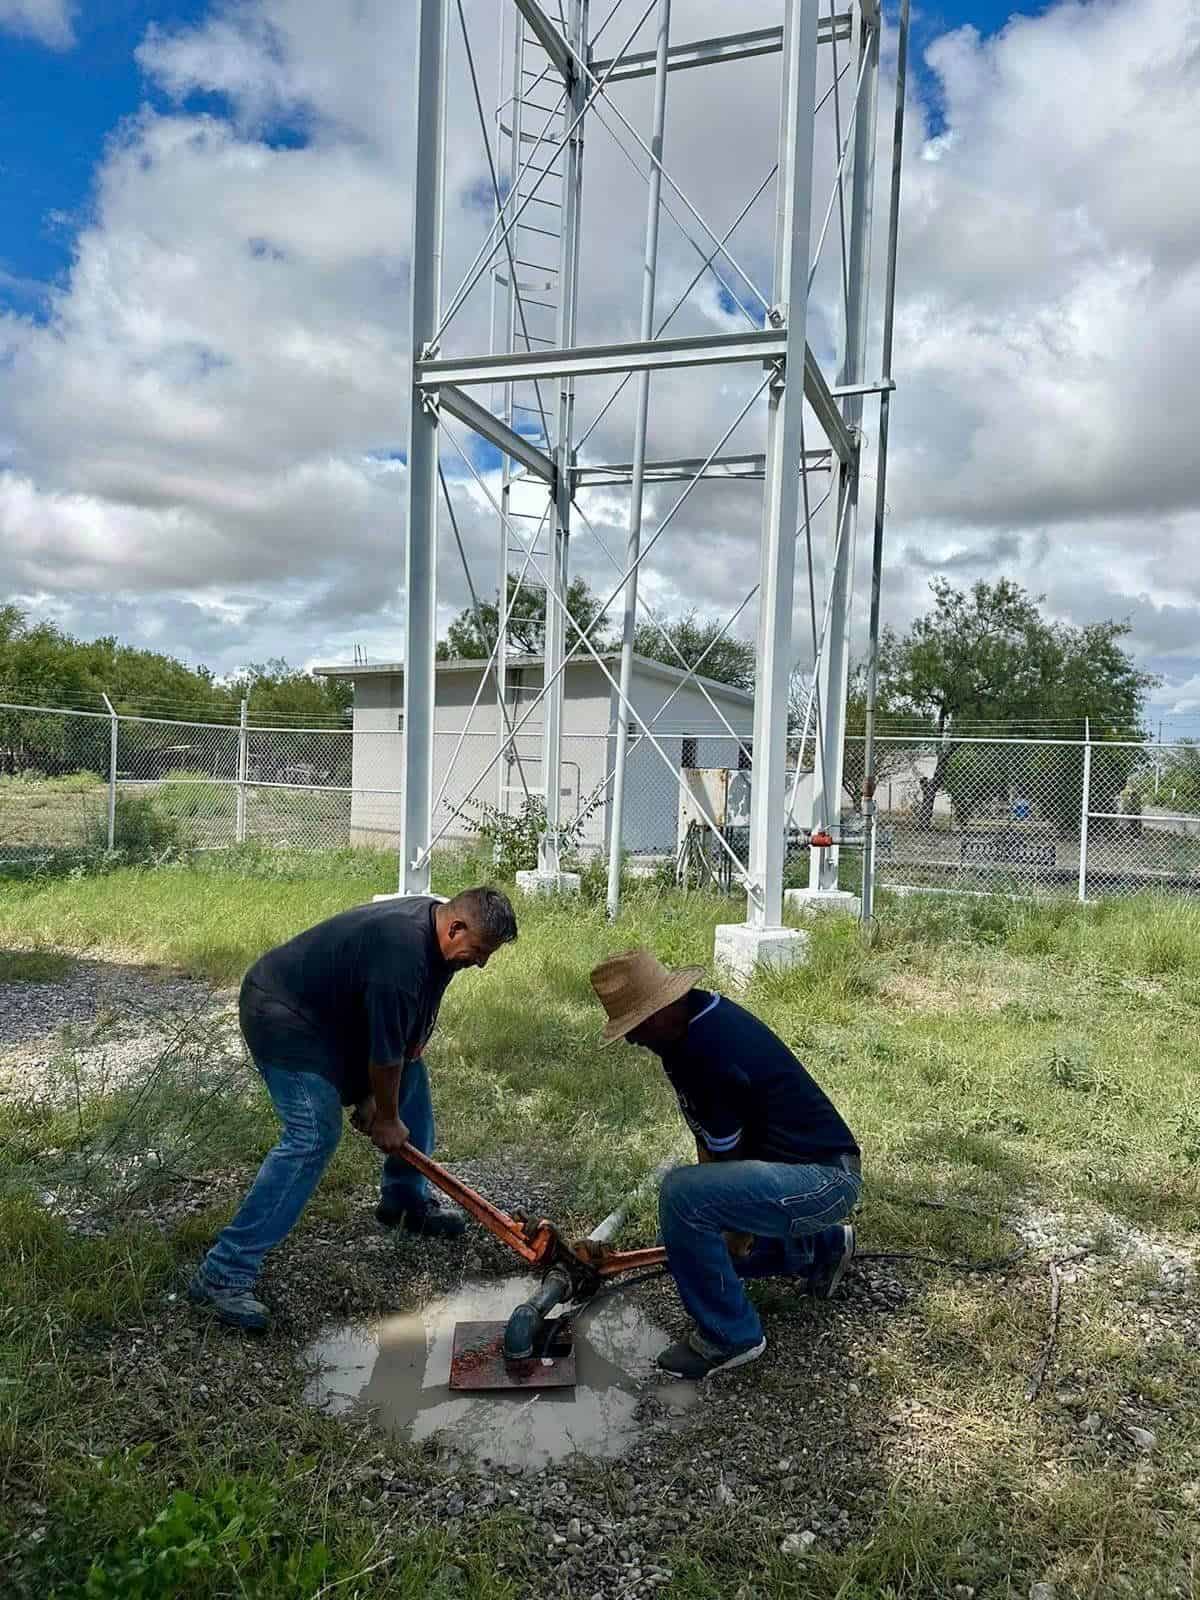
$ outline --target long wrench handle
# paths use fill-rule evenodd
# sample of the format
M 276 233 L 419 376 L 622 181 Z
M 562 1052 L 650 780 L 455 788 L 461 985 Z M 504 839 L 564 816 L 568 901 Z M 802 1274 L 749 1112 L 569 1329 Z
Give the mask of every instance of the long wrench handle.
M 406 1142 L 398 1154 L 503 1243 L 532 1265 L 539 1260 L 539 1253 L 529 1242 L 523 1227 L 513 1218 L 494 1205 L 448 1170 Z

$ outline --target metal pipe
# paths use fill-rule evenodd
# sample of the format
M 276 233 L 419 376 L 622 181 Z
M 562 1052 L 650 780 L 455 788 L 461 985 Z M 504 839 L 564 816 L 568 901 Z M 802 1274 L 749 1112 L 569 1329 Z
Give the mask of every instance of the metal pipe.
M 1085 738 L 1083 762 L 1083 778 L 1082 789 L 1078 899 L 1082 904 L 1086 901 L 1087 866 L 1090 812 L 1091 762 L 1090 718 L 1085 718 Z
M 236 842 L 240 844 L 245 842 L 247 817 L 246 812 L 247 798 L 246 789 L 248 773 L 248 701 L 246 697 L 242 697 L 240 704 L 238 749 L 237 758 L 237 774 L 236 825 L 235 830 Z
M 110 853 L 115 850 L 115 812 L 119 735 L 119 723 L 117 715 L 107 694 L 102 693 L 101 697 L 104 701 L 111 719 L 110 727 L 109 777 L 107 803 L 107 848 Z
M 663 150 L 666 109 L 671 0 L 659 0 L 651 147 L 654 155 L 649 174 L 639 338 L 646 340 L 653 338 Z M 632 661 L 638 599 L 638 567 L 644 494 L 644 477 L 651 375 L 648 369 L 638 376 L 628 537 L 620 670 L 621 704 L 629 700 L 632 692 Z M 609 846 L 607 913 L 612 920 L 619 912 L 622 843 L 628 744 L 628 721 L 618 705 L 614 779 L 609 819 Z
M 565 650 L 565 624 L 570 530 L 572 446 L 574 427 L 574 381 L 567 375 L 560 381 L 555 449 L 556 475 L 550 571 L 547 582 L 542 681 L 549 686 L 544 717 L 543 764 L 545 827 L 538 843 L 538 874 L 557 880 L 560 869 L 561 823 L 561 752 Z M 557 342 L 560 348 L 574 345 L 577 317 L 580 237 L 580 207 L 583 170 L 583 121 L 588 102 L 585 82 L 579 75 L 570 84 L 569 109 L 572 119 L 565 154 L 562 195 Z M 574 55 L 586 48 L 588 0 L 571 0 L 568 46 Z
M 805 401 L 808 255 L 811 226 L 817 50 L 817 0 L 790 0 L 785 18 L 775 253 L 775 320 L 786 318 L 786 364 L 770 384 L 761 546 L 754 746 L 747 922 L 762 928 L 781 925 L 784 840 L 779 824 L 785 805 L 787 724 L 795 563 L 795 529 L 799 526 L 801 468 L 800 419 Z
M 824 668 L 818 687 L 821 735 L 817 745 L 812 820 L 813 831 L 835 828 L 840 817 L 849 658 L 849 637 L 861 462 L 860 427 L 864 401 L 862 393 L 851 393 L 842 400 L 842 416 L 847 430 L 856 441 L 851 457 L 843 462 L 841 474 L 848 536 L 839 540 L 837 512 L 833 532 L 834 558 L 828 580 L 833 601 Z M 865 75 L 862 87 L 867 99 L 855 122 L 844 354 L 837 382 L 855 387 L 864 383 L 868 325 L 874 185 L 879 46 L 879 28 L 869 25 L 860 2 L 855 9 L 855 24 Z M 839 851 L 837 845 L 812 850 L 810 861 L 810 889 L 829 891 L 837 888 Z
M 885 388 L 881 394 L 873 533 L 870 611 L 866 684 L 863 801 L 865 828 L 861 894 L 861 917 L 864 923 L 872 919 L 874 907 L 877 820 L 875 756 L 884 523 L 891 389 Z M 882 376 L 886 382 L 891 380 L 892 368 L 898 236 L 910 12 L 910 0 L 901 0 L 898 47 L 883 333 Z
M 432 826 L 433 736 L 435 698 L 438 454 L 438 424 L 435 410 L 414 381 L 409 384 L 408 509 L 405 557 L 404 791 L 402 799 L 399 887 L 402 894 L 428 893 L 430 875 L 428 848 Z M 411 349 L 414 366 L 435 335 L 439 320 L 444 181 L 445 77 L 448 14 L 445 0 L 420 0 L 417 45 L 417 79 L 410 308 Z
M 503 1353 L 507 1361 L 529 1360 L 533 1355 L 539 1332 L 546 1315 L 558 1305 L 571 1298 L 573 1290 L 570 1276 L 563 1268 L 555 1266 L 549 1271 L 538 1289 L 512 1312 L 506 1324 L 503 1340 Z
M 508 730 L 502 725 L 507 699 L 507 645 L 509 608 L 508 585 L 508 538 L 506 522 L 511 506 L 512 463 L 506 455 L 501 462 L 501 511 L 498 534 L 496 687 L 498 711 L 499 760 L 497 770 L 497 805 L 501 812 L 508 812 L 508 784 L 512 748 Z M 524 18 L 518 13 L 514 15 L 512 79 L 513 93 L 510 124 L 509 194 L 515 193 L 520 175 L 520 151 L 523 128 L 522 68 Z M 516 271 L 513 263 L 508 274 L 504 348 L 512 351 L 516 337 Z M 511 380 L 503 385 L 502 419 L 511 427 L 514 419 L 515 386 Z M 495 226 L 501 226 L 504 201 L 497 188 Z

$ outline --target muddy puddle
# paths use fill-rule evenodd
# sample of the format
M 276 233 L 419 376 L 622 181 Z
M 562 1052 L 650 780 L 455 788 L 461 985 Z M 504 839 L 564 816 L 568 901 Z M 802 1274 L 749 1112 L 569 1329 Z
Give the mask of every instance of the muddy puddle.
M 696 1398 L 692 1385 L 657 1380 L 652 1360 L 671 1339 L 647 1317 L 633 1295 L 606 1295 L 575 1321 L 576 1383 L 570 1388 L 460 1395 L 447 1388 L 454 1326 L 459 1321 L 503 1321 L 536 1285 L 532 1278 L 470 1284 L 412 1313 L 363 1325 L 337 1325 L 326 1328 L 305 1354 L 320 1367 L 306 1390 L 306 1400 L 338 1416 L 373 1410 L 380 1422 L 417 1442 L 437 1436 L 446 1451 L 483 1462 L 534 1469 L 576 1453 L 607 1458 L 622 1456 L 648 1421 L 667 1426 L 681 1418 Z

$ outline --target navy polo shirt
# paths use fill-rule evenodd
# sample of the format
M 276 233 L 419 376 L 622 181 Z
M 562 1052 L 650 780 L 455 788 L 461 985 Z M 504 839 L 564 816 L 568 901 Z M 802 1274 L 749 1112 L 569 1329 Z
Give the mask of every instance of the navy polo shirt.
M 787 1046 L 757 1017 L 724 996 L 694 989 L 689 997 L 691 1013 L 686 1038 L 658 1052 L 677 1096 L 682 1114 L 699 1141 L 714 1155 L 725 1155 L 737 1149 L 742 1158 L 787 1163 L 829 1162 L 844 1154 L 860 1154 L 854 1136 L 823 1090 Z
M 370 1090 L 368 1065 L 397 1066 L 420 1055 L 436 1023 L 441 1001 L 456 968 L 442 958 L 434 918 L 437 901 L 432 897 L 418 896 L 371 903 L 336 915 L 264 955 L 247 973 L 242 986 L 239 1011 L 243 1034 L 255 1059 L 267 1065 L 320 1074 L 336 1086 L 344 1104 L 358 1104 Z

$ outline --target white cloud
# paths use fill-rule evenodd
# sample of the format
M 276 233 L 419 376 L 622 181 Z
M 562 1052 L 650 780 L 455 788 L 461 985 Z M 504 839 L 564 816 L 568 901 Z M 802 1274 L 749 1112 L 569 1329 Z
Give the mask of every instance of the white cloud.
M 74 0 L 0 0 L 0 28 L 20 35 L 35 38 L 53 49 L 68 49 L 75 43 L 73 23 L 77 10 Z
M 227 668 L 250 655 L 339 656 L 364 639 L 378 656 L 398 649 L 404 476 L 379 458 L 402 443 L 406 381 L 412 7 L 362 0 L 332 29 L 320 0 L 231 0 L 193 29 L 148 32 L 138 62 L 177 103 L 167 115 L 146 109 L 113 134 L 66 286 L 51 292 L 49 321 L 0 321 L 0 585 L 85 624 L 133 596 L 123 622 Z M 1121 5 L 1066 2 L 987 41 L 968 28 L 937 39 L 927 57 L 941 90 L 946 131 L 930 139 L 921 106 L 911 106 L 902 231 L 885 612 L 901 625 L 924 602 L 929 576 L 1015 576 L 1073 621 L 1129 613 L 1138 652 L 1178 683 L 1200 675 L 1200 489 L 1193 442 L 1200 419 L 1193 378 L 1200 355 L 1200 190 L 1192 171 L 1200 126 L 1200 0 L 1127 0 Z M 777 62 L 766 58 L 712 74 L 672 75 L 666 165 L 716 228 L 724 229 L 773 160 Z M 728 612 L 757 576 L 758 503 L 752 491 L 706 485 L 691 498 L 646 565 L 657 606 Z M 635 334 L 645 186 L 598 125 L 589 131 L 580 341 Z M 656 376 L 652 392 L 651 454 L 704 456 L 757 376 L 729 371 Z M 447 286 L 467 271 L 485 221 L 487 174 L 456 37 L 447 212 Z M 493 585 L 496 526 L 482 496 L 456 475 L 456 502 L 480 587 Z M 659 315 L 690 280 L 698 259 L 677 223 L 664 221 Z M 773 207 L 769 190 L 735 238 L 735 254 L 766 287 Z M 591 459 L 629 459 L 633 390 L 630 384 L 588 446 Z M 485 104 L 496 86 L 494 7 L 468 4 Z M 710 36 L 726 27 L 728 8 L 711 0 L 678 0 L 675 38 Z M 489 305 L 481 286 L 445 338 L 448 351 L 485 347 Z M 672 325 L 678 330 L 719 327 L 728 316 L 706 282 Z M 829 352 L 838 286 L 827 262 L 814 296 L 814 341 Z M 613 551 L 624 546 L 622 498 L 607 492 L 586 502 Z M 606 594 L 617 578 L 584 532 L 572 560 Z M 619 90 L 621 111 L 644 130 L 650 108 L 645 84 Z M 448 610 L 466 601 L 451 540 L 441 567 Z M 576 415 L 586 423 L 610 391 L 599 379 L 579 383 Z M 673 504 L 679 486 L 658 486 L 649 498 L 647 528 Z M 733 449 L 761 448 L 761 408 L 730 442 Z M 190 110 L 194 90 L 225 97 L 227 117 Z M 887 92 L 881 97 L 880 182 L 891 150 Z M 668 189 L 669 203 L 698 239 L 701 231 Z

